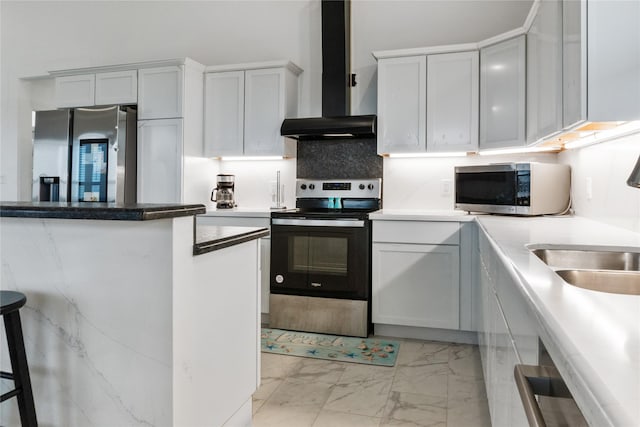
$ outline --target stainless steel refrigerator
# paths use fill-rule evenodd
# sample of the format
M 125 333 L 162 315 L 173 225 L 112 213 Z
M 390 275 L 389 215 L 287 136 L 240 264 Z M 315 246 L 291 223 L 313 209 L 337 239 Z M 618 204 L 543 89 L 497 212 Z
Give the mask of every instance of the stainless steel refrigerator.
M 81 108 L 36 112 L 33 148 L 33 184 L 32 199 L 36 201 L 107 202 L 136 203 L 137 175 L 136 165 L 137 139 L 137 116 L 135 107 L 123 106 L 109 106 L 111 107 Z

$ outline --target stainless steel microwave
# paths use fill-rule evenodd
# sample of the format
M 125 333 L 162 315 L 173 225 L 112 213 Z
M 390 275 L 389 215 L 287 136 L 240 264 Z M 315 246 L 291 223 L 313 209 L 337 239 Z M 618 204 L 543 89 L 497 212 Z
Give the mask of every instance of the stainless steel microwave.
M 471 166 L 461 166 L 455 168 L 455 208 L 472 212 L 480 212 L 519 215 L 533 215 L 556 214 L 564 211 L 569 207 L 570 199 L 570 169 L 568 165 L 545 163 L 527 162 L 525 163 L 507 163 Z

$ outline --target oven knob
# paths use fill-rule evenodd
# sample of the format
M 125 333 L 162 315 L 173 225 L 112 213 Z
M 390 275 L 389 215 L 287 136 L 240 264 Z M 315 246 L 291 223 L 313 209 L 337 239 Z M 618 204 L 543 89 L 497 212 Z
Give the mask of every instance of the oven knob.
M 365 189 L 365 185 L 364 184 L 360 184 L 359 187 L 360 190 L 364 190 Z
M 314 190 L 315 189 L 315 185 L 313 184 L 309 184 L 309 188 L 310 190 Z
M 303 190 L 306 190 L 307 186 L 306 184 L 303 184 L 299 187 Z
M 275 276 L 275 279 L 276 283 L 281 284 L 284 282 L 284 277 L 281 275 L 279 274 Z
M 366 187 L 370 190 L 373 190 L 374 189 L 374 185 L 372 184 L 368 184 L 368 187 Z

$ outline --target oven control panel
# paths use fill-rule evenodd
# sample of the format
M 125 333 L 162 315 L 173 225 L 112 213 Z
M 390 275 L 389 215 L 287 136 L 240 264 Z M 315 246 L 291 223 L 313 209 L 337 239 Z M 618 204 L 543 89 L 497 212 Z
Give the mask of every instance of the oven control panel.
M 318 180 L 298 179 L 296 182 L 296 198 L 325 198 L 330 197 L 353 198 L 381 198 L 381 179 L 351 180 Z

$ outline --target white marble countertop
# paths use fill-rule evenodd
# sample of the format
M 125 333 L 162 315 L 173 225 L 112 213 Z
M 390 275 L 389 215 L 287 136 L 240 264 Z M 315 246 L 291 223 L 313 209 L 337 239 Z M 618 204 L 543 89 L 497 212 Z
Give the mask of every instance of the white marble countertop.
M 416 221 L 444 221 L 467 222 L 475 221 L 474 220 L 476 216 L 467 214 L 467 212 L 458 210 L 416 210 L 394 209 L 382 209 L 369 214 L 369 218 L 372 220 L 393 220 Z
M 527 244 L 580 245 L 603 245 L 640 249 L 640 234 L 578 217 L 557 218 L 543 217 L 530 218 L 497 216 L 478 216 L 478 225 L 486 231 L 504 262 L 512 264 L 522 286 L 522 291 L 538 318 L 541 338 L 553 341 L 545 344 L 553 358 L 552 347 L 563 362 L 554 360 L 588 421 L 595 426 L 639 426 L 640 420 L 640 296 L 612 294 L 578 288 L 566 283 L 526 248 Z

